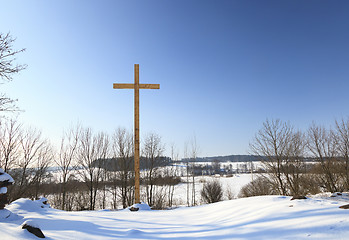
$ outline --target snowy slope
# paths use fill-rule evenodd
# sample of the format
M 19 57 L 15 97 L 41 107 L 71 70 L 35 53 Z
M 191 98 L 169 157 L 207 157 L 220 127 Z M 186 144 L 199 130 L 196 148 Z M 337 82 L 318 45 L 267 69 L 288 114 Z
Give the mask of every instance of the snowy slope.
M 349 210 L 339 209 L 339 206 L 348 203 L 336 201 L 336 198 L 328 199 L 315 198 L 311 199 L 290 201 L 290 197 L 274 196 L 262 196 L 221 202 L 214 204 L 188 208 L 183 207 L 174 210 L 129 212 L 129 210 L 117 211 L 96 211 L 68 212 L 46 208 L 41 208 L 40 204 L 26 199 L 19 199 L 6 207 L 13 213 L 9 218 L 0 220 L 1 239 L 38 239 L 19 227 L 24 221 L 29 220 L 38 224 L 48 239 L 273 239 L 348 239 L 349 233 Z

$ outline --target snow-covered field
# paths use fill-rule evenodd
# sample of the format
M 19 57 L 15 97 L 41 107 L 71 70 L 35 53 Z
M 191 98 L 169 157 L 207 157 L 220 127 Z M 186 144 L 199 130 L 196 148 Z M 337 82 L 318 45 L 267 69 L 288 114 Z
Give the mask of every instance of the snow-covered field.
M 222 186 L 224 193 L 223 199 L 226 200 L 237 197 L 239 193 L 241 188 L 247 184 L 252 181 L 252 179 L 257 177 L 257 175 L 248 173 L 246 174 L 235 174 L 231 177 L 226 177 L 222 176 L 218 177 L 214 176 L 195 176 L 195 186 L 196 200 L 197 204 L 201 204 L 200 192 L 205 182 L 210 181 L 214 179 L 219 180 Z M 181 177 L 182 182 L 174 187 L 174 191 L 173 202 L 174 206 L 185 206 L 187 202 L 187 192 L 189 186 L 189 199 L 191 199 L 192 189 L 192 177 Z M 107 204 L 106 208 L 110 209 L 113 208 L 112 194 L 108 191 L 106 194 Z M 143 185 L 141 185 L 141 195 L 145 200 L 146 196 L 146 187 Z M 168 186 L 159 186 L 156 191 L 160 191 L 162 190 L 167 193 L 168 189 Z M 54 179 L 58 179 L 58 173 L 54 172 L 53 171 Z M 122 209 L 122 204 L 120 201 L 118 209 Z M 53 196 L 44 196 L 51 200 L 52 200 Z M 187 185 L 187 179 L 190 182 Z M 99 206 L 97 204 L 97 209 Z
M 41 203 L 23 199 L 19 199 L 5 208 L 13 213 L 8 218 L 0 219 L 0 239 L 38 239 L 20 227 L 22 223 L 29 220 L 39 226 L 48 239 L 173 239 L 315 239 L 348 239 L 349 233 L 349 210 L 340 209 L 339 206 L 346 204 L 345 199 L 339 196 L 331 198 L 326 197 L 316 197 L 305 200 L 290 200 L 290 197 L 276 196 L 262 196 L 249 198 L 226 201 L 213 204 L 187 208 L 183 207 L 172 210 L 164 210 L 160 211 L 148 210 L 132 212 L 127 209 L 120 211 L 96 211 L 68 212 L 47 208 L 41 208 Z
M 200 204 L 200 192 L 202 188 L 204 183 L 215 179 L 220 181 L 222 185 L 223 190 L 224 194 L 223 199 L 228 200 L 230 196 L 236 198 L 239 193 L 241 188 L 247 184 L 252 181 L 253 176 L 250 174 L 237 174 L 230 177 L 225 177 L 205 176 L 201 176 L 195 177 L 195 190 L 198 201 Z M 174 202 L 178 205 L 185 205 L 185 201 L 187 197 L 187 189 L 188 185 L 184 182 L 188 179 L 186 177 L 182 177 L 182 183 L 175 186 L 174 198 Z M 189 193 L 191 199 L 192 183 L 190 182 L 189 185 Z M 190 176 L 189 181 L 192 181 Z

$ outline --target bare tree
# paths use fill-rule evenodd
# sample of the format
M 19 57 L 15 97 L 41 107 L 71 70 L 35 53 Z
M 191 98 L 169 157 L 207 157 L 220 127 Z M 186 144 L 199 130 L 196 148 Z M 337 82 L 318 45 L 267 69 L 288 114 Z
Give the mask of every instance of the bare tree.
M 339 177 L 340 179 L 339 170 L 339 163 L 337 155 L 338 145 L 338 140 L 333 131 L 332 130 L 328 130 L 323 127 L 317 126 L 313 123 L 308 131 L 308 148 L 312 154 L 318 161 L 321 167 L 323 174 L 321 178 L 325 188 L 328 190 L 326 191 L 334 192 L 342 190 L 342 188 L 339 184 Z
M 19 150 L 21 154 L 16 162 L 17 168 L 12 170 L 16 183 L 15 187 L 11 188 L 12 192 L 12 198 L 16 199 L 27 195 L 29 187 L 34 183 L 35 178 L 35 163 L 38 159 L 41 152 L 48 144 L 47 140 L 42 139 L 41 132 L 35 129 L 29 128 L 24 130 L 20 137 L 20 146 Z
M 120 197 L 122 202 L 123 208 L 130 206 L 133 202 L 134 189 L 134 185 L 132 181 L 134 181 L 134 175 L 133 171 L 134 167 L 133 156 L 133 149 L 134 151 L 132 133 L 128 132 L 125 128 L 118 128 L 113 135 L 113 151 L 114 159 L 112 167 L 113 183 L 113 188 L 112 190 L 114 202 L 114 208 L 116 208 L 117 196 L 117 190 L 120 182 Z
M 19 52 L 20 53 L 26 50 L 25 49 L 15 50 L 13 48 L 13 44 L 15 40 L 9 33 L 6 34 L 0 33 L 0 80 L 5 81 L 10 81 L 13 79 L 13 75 L 25 69 L 28 65 L 21 64 L 23 65 L 15 64 L 16 56 Z M 7 97 L 4 93 L 0 93 L 0 111 L 16 111 L 15 101 L 17 101 Z
M 278 119 L 271 121 L 267 120 L 263 123 L 263 127 L 256 135 L 253 142 L 250 145 L 251 153 L 260 157 L 263 165 L 269 175 L 269 179 L 277 192 L 284 195 L 291 194 L 296 195 L 300 193 L 300 172 L 303 161 L 304 146 L 303 135 L 299 132 L 295 132 L 289 123 L 284 123 Z
M 219 161 L 220 160 L 215 159 L 214 161 L 213 159 L 212 166 L 212 170 L 213 170 L 215 174 L 220 174 L 221 165 Z
M 187 191 L 187 195 L 186 193 L 187 199 L 187 205 L 189 208 L 190 204 L 190 192 L 189 188 L 190 190 L 189 179 L 189 165 L 188 148 L 188 143 L 187 141 L 184 145 L 184 159 L 186 159 L 186 175 Z
M 288 144 L 288 158 L 284 160 L 287 161 L 283 165 L 283 171 L 287 184 L 290 193 L 295 196 L 299 195 L 303 195 L 307 193 L 306 188 L 304 188 L 304 184 L 305 164 L 304 160 L 305 154 L 306 142 L 306 138 L 305 134 L 300 131 L 292 131 L 290 141 Z
M 336 130 L 336 134 L 338 147 L 338 153 L 340 157 L 343 162 L 341 162 L 341 165 L 343 165 L 342 171 L 341 172 L 345 187 L 345 190 L 349 190 L 349 117 L 346 121 L 343 119 L 339 122 L 340 121 L 335 121 Z
M 9 169 L 13 168 L 16 161 L 19 156 L 20 138 L 22 131 L 22 126 L 17 121 L 12 119 L 10 120 L 3 119 L 0 124 L 0 165 L 4 170 L 4 171 L 8 171 Z
M 101 165 L 100 166 L 102 169 L 101 177 L 100 180 L 102 184 L 102 190 L 100 194 L 101 196 L 100 198 L 99 196 L 100 204 L 101 209 L 105 209 L 106 208 L 107 194 L 107 182 L 109 179 L 108 180 L 109 175 L 108 168 L 107 162 L 108 164 L 108 159 L 104 158 L 99 160 Z
M 173 203 L 173 199 L 175 187 L 175 183 L 174 181 L 170 181 L 169 183 L 168 190 L 168 203 L 169 207 L 172 207 Z M 172 179 L 178 176 L 177 170 L 175 166 L 171 165 L 170 167 L 166 169 L 166 176 L 171 179 Z M 176 161 L 179 159 L 179 155 L 176 149 L 174 144 L 172 144 L 171 147 L 171 158 L 172 162 Z
M 41 132 L 35 129 L 28 128 L 22 135 L 20 140 L 22 155 L 22 157 L 18 165 L 22 170 L 21 181 L 20 179 L 19 185 L 23 187 L 24 186 L 28 183 L 27 174 L 28 167 L 36 160 L 37 155 L 43 146 L 44 146 L 45 142 L 41 140 Z
M 147 201 L 150 206 L 154 205 L 153 199 L 154 201 L 154 197 L 156 184 L 155 180 L 158 175 L 158 170 L 161 165 L 161 157 L 163 153 L 164 149 L 164 147 L 162 143 L 161 142 L 161 137 L 155 133 L 151 133 L 145 138 L 144 145 L 143 153 L 145 166 L 146 170 L 145 172 L 146 188 Z
M 67 191 L 66 186 L 68 181 L 71 176 L 72 171 L 74 166 L 77 162 L 77 152 L 79 144 L 79 139 L 81 132 L 81 127 L 77 124 L 76 128 L 72 128 L 68 131 L 63 134 L 61 141 L 59 153 L 55 161 L 60 171 L 61 195 L 61 202 L 60 200 L 62 210 L 67 210 L 66 201 L 66 197 Z
M 94 211 L 96 204 L 97 193 L 101 178 L 103 169 L 103 161 L 99 161 L 107 158 L 109 153 L 109 140 L 108 136 L 104 133 L 93 134 L 91 128 L 87 128 L 82 130 L 80 137 L 79 143 L 78 162 L 80 168 L 78 172 L 87 186 L 89 194 L 89 209 Z
M 191 163 L 192 171 L 192 206 L 195 206 L 196 204 L 196 199 L 195 182 L 195 165 L 198 154 L 199 148 L 197 144 L 196 137 L 197 136 L 194 136 L 190 143 L 191 146 L 190 151 L 190 158 L 192 165 Z
M 50 166 L 53 161 L 54 157 L 54 153 L 51 145 L 50 145 L 47 140 L 39 150 L 36 157 L 33 173 L 33 177 L 32 181 L 34 189 L 33 196 L 36 199 L 38 199 L 40 192 L 41 185 L 50 178 L 48 171 L 48 167 Z

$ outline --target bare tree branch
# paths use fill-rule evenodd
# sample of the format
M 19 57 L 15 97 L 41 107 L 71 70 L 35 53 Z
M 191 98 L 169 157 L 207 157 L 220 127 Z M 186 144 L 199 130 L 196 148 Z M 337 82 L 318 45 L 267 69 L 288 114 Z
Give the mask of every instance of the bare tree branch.
M 12 46 L 16 39 L 11 37 L 10 33 L 5 34 L 1 33 L 0 34 L 0 79 L 3 80 L 8 81 L 12 81 L 13 79 L 13 74 L 17 73 L 25 69 L 28 66 L 25 64 L 15 64 L 16 57 L 15 59 L 15 57 L 17 54 L 25 51 L 25 48 L 18 50 L 14 50 Z
M 0 32 L 0 84 L 13 80 L 13 75 L 27 68 L 26 64 L 15 64 L 17 54 L 25 51 L 25 48 L 18 50 L 13 49 L 13 44 L 16 39 L 11 37 L 10 33 L 5 34 Z M 18 108 L 14 105 L 17 100 L 7 97 L 4 93 L 0 93 L 0 112 L 9 112 L 18 111 Z

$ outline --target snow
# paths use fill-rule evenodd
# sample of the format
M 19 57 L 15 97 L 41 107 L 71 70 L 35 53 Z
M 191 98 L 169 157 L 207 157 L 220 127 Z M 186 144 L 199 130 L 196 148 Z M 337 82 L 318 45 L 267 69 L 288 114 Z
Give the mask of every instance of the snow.
M 195 177 L 195 187 L 196 195 L 199 199 L 201 189 L 202 189 L 205 182 L 210 182 L 213 178 L 219 180 L 222 186 L 224 193 L 228 193 L 229 192 L 236 198 L 240 191 L 242 187 L 251 182 L 253 177 L 252 174 L 239 174 L 232 177 L 221 177 L 217 178 L 214 176 L 201 176 Z M 182 177 L 182 183 L 175 186 L 174 202 L 180 205 L 185 205 L 187 191 L 187 187 L 188 187 L 186 183 L 187 179 L 186 177 Z M 190 194 L 191 194 L 192 182 L 191 176 L 189 179 Z M 228 198 L 225 194 L 224 200 L 228 200 Z
M 141 203 L 135 204 L 128 208 L 129 211 L 133 206 L 133 208 L 137 208 L 139 212 L 140 211 L 147 211 L 151 210 L 151 209 L 148 204 L 147 204 L 143 202 Z
M 5 208 L 18 218 L 0 219 L 1 239 L 36 239 L 31 234 L 19 227 L 26 221 L 33 222 L 40 227 L 47 238 L 52 239 L 193 239 L 305 239 L 347 239 L 349 232 L 349 210 L 339 209 L 340 205 L 348 204 L 339 197 L 314 197 L 303 200 L 293 200 L 289 197 L 279 196 L 261 196 L 255 197 L 238 199 L 189 208 L 183 207 L 172 210 L 157 211 L 153 210 L 133 212 L 129 211 L 92 211 L 68 212 L 47 208 L 42 208 L 38 202 L 25 199 L 19 199 Z
M 0 168 L 2 171 L 0 171 L 0 182 L 7 181 L 8 179 L 8 181 L 13 183 L 14 181 L 12 177 L 8 174 L 6 173 Z
M 40 200 L 37 200 L 33 201 L 29 199 L 23 198 L 21 198 L 13 202 L 9 205 L 6 208 L 15 213 L 23 213 L 38 212 L 42 212 L 49 208 L 48 205 L 43 204 Z
M 49 208 L 51 207 L 50 204 L 46 203 L 48 202 L 48 199 L 44 197 L 41 197 L 37 200 L 34 201 L 42 208 Z
M 9 217 L 11 214 L 11 212 L 10 211 L 6 209 L 2 209 L 1 211 L 0 209 L 0 222 L 5 219 Z
M 0 190 L 0 194 L 6 194 L 7 192 L 7 187 L 1 187 Z
M 36 228 L 40 228 L 39 224 L 35 221 L 30 219 L 28 220 L 27 220 L 21 224 L 21 226 L 28 225 L 26 226 L 31 226 Z

